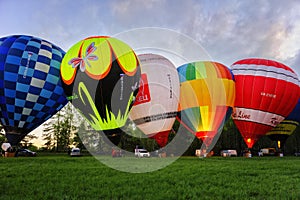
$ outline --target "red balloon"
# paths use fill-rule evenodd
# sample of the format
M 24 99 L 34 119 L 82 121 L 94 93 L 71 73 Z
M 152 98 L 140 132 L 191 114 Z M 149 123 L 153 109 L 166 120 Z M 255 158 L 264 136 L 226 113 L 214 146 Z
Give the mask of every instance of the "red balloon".
M 285 65 L 275 61 L 263 59 L 245 59 L 236 62 L 231 66 L 236 82 L 236 97 L 234 110 L 232 116 L 236 125 L 243 137 L 248 147 L 251 148 L 260 137 L 264 135 L 288 116 L 298 102 L 299 94 L 299 80 L 296 73 L 292 69 Z

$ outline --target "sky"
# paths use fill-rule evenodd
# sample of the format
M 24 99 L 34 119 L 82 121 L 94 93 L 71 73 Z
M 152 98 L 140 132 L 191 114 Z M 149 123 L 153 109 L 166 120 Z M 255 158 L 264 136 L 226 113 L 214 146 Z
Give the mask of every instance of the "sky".
M 0 31 L 0 37 L 16 34 L 24 34 L 36 36 L 52 42 L 66 51 L 77 42 L 87 37 L 97 35 L 105 35 L 112 36 L 132 29 L 148 27 L 157 27 L 172 30 L 191 38 L 206 50 L 213 60 L 229 66 L 236 61 L 244 58 L 255 57 L 265 58 L 279 61 L 291 67 L 300 76 L 300 2 L 296 0 L 250 0 L 246 1 L 234 0 L 149 0 L 142 1 L 138 0 L 53 0 L 46 1 L 31 0 L 0 0 L 0 16 L 2 25 Z

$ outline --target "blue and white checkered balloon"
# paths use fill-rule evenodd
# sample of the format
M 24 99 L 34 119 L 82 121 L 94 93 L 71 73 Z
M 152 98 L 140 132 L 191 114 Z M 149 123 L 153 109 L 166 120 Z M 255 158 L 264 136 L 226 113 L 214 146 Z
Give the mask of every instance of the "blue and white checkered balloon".
M 21 35 L 16 35 L 0 38 L 0 117 L 1 123 L 4 127 L 8 141 L 14 146 L 18 143 L 30 132 L 52 116 L 66 104 L 67 100 L 61 85 L 60 74 L 60 64 L 65 53 L 63 50 L 48 41 L 31 36 Z

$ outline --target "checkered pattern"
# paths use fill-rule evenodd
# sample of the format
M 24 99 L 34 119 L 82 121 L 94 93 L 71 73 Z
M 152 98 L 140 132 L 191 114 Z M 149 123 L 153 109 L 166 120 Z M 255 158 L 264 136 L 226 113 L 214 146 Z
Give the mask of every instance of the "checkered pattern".
M 30 36 L 25 36 L 12 36 L 0 39 L 0 119 L 3 126 L 15 127 L 27 133 L 34 129 L 53 115 L 68 102 L 64 94 L 60 79 L 60 64 L 65 52 L 58 47 L 46 41 Z

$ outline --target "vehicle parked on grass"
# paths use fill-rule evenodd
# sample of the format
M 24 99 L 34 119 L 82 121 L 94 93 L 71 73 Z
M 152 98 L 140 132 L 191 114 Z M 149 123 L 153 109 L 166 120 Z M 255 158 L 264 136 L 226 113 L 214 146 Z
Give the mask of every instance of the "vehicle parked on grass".
M 150 156 L 150 154 L 147 150 L 143 149 L 139 149 L 135 155 L 135 156 L 140 158 L 145 157 L 149 158 Z
M 296 156 L 300 156 L 300 152 L 295 152 L 294 155 Z
M 207 153 L 206 149 L 202 150 L 203 149 L 196 149 L 195 151 L 195 155 L 198 157 L 210 157 L 214 155 L 214 153 L 215 152 L 211 151 Z
M 70 154 L 71 157 L 77 156 L 81 156 L 80 148 L 72 148 Z
M 260 151 L 258 153 L 259 156 L 275 156 L 276 154 L 276 149 L 274 148 L 262 148 L 264 149 L 260 149 Z
M 36 157 L 37 153 L 36 155 L 36 152 L 31 151 L 27 149 L 19 149 L 18 151 L 17 149 L 16 156 L 18 157 L 22 157 L 20 156 L 27 157 Z
M 235 150 L 222 150 L 220 153 L 221 156 L 224 157 L 230 157 L 235 156 L 236 158 L 237 154 L 237 151 Z

